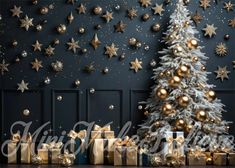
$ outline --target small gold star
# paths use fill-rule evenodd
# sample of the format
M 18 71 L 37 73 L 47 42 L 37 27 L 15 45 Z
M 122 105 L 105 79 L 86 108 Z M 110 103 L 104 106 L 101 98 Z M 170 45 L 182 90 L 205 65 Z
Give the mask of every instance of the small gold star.
M 22 79 L 21 83 L 16 84 L 18 85 L 17 91 L 18 90 L 20 90 L 23 94 L 24 91 L 29 89 L 28 86 L 29 83 L 25 83 L 24 79 L 23 81 Z
M 193 16 L 192 17 L 193 22 L 194 21 L 196 25 L 201 22 L 202 18 L 203 19 L 199 12 L 197 10 Z
M 137 17 L 137 10 L 133 8 L 132 8 L 128 10 L 128 16 L 130 19 L 134 19 L 132 18 Z
M 234 17 L 231 21 L 230 19 L 228 25 L 232 27 L 233 28 L 235 28 L 235 19 Z
M 107 23 L 111 21 L 113 18 L 113 13 L 111 12 L 106 11 L 106 14 L 101 17 L 105 19 Z
M 200 8 L 201 6 L 204 10 L 208 8 L 209 6 L 210 8 L 210 0 L 200 0 Z
M 33 26 L 33 18 L 28 18 L 27 14 L 24 19 L 20 19 L 21 25 L 20 26 L 26 29 L 27 32 L 29 28 L 31 26 Z
M 118 32 L 124 33 L 122 32 L 124 32 L 126 27 L 127 27 L 127 24 L 124 24 L 123 21 L 119 21 L 114 27 L 115 27 L 115 31 Z
M 12 12 L 12 17 L 17 16 L 19 18 L 21 13 L 24 13 L 21 11 L 21 7 L 20 6 L 18 7 L 14 5 L 14 8 L 9 10 Z
M 151 5 L 151 0 L 139 0 L 139 4 L 140 3 L 142 7 L 149 7 L 147 6 Z
M 207 24 L 205 28 L 203 30 L 205 31 L 204 36 L 207 36 L 207 34 L 210 38 L 214 35 L 216 35 L 216 29 L 218 28 L 214 27 L 214 24 L 210 25 Z
M 6 63 L 4 59 L 3 59 L 1 64 L 0 62 L 0 67 L 1 75 L 4 75 L 4 72 L 8 72 L 9 71 L 8 68 L 9 64 Z
M 155 4 L 155 7 L 152 7 L 152 9 L 154 12 L 154 14 L 160 14 L 158 15 L 162 16 L 162 12 L 164 11 L 163 6 L 163 4 L 157 5 L 159 4 Z
M 56 49 L 50 46 L 52 45 L 49 45 L 48 48 L 45 49 L 45 53 L 47 56 L 51 56 L 54 55 L 54 50 Z
M 86 12 L 86 8 L 82 3 L 76 8 L 79 14 L 85 14 Z
M 217 55 L 222 56 L 228 55 L 227 54 L 227 48 L 225 43 L 219 43 L 216 47 L 215 51 Z
M 76 50 L 81 47 L 78 45 L 78 41 L 75 41 L 74 38 L 73 39 L 72 37 L 70 42 L 67 42 L 68 47 L 69 46 L 68 50 L 72 50 L 74 54 L 75 52 L 76 54 Z
M 96 32 L 90 44 L 92 45 L 95 50 L 96 50 L 101 43 L 101 41 L 99 41 L 97 33 Z
M 42 65 L 42 61 L 39 61 L 39 60 L 35 58 L 33 62 L 31 62 L 32 68 L 33 69 L 34 69 L 38 72 L 40 68 L 44 67 Z
M 234 4 L 231 3 L 231 1 L 227 2 L 224 2 L 224 9 L 228 10 L 227 11 L 227 12 L 232 11 L 233 11 Z
M 107 44 L 105 54 L 108 55 L 109 58 L 112 58 L 113 56 L 117 56 L 117 52 L 119 48 L 116 48 L 115 44 L 113 42 L 109 47 Z
M 213 71 L 217 74 L 216 79 L 220 78 L 223 83 L 224 78 L 225 79 L 229 79 L 228 75 L 230 72 L 231 71 L 227 71 L 227 66 L 223 67 L 218 66 L 218 70 L 217 71 Z
M 235 61 L 232 61 L 233 65 L 233 68 L 235 68 Z
M 67 19 L 70 25 L 73 21 L 74 19 L 73 13 L 71 11 L 70 13 L 67 17 Z
M 137 74 L 138 70 L 142 69 L 142 65 L 141 67 L 142 61 L 139 61 L 136 57 L 135 61 L 130 62 L 131 67 L 129 68 L 133 70 L 134 70 L 135 74 L 136 72 Z
M 88 73 L 90 73 L 94 71 L 95 71 L 95 67 L 93 62 L 85 66 L 84 71 Z
M 34 49 L 34 51 L 38 51 L 36 50 L 41 51 L 42 43 L 41 45 L 37 39 L 35 43 L 35 44 L 32 45 Z
M 76 0 L 67 0 L 67 3 L 71 3 L 70 4 L 74 5 L 74 4 Z

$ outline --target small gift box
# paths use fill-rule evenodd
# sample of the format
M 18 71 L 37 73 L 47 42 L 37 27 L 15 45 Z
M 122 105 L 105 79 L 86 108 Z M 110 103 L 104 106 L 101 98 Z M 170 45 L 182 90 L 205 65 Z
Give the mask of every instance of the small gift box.
M 61 149 L 63 144 L 62 142 L 54 143 L 56 142 L 52 142 L 48 144 L 43 143 L 41 149 L 38 149 L 38 155 L 42 160 L 42 164 L 59 164 L 59 159 L 58 157 L 61 153 Z
M 86 146 L 86 142 L 87 134 L 86 130 L 82 130 L 78 132 L 78 133 L 73 130 L 71 130 L 67 136 L 71 138 L 69 144 L 69 152 L 74 154 L 76 156 L 74 162 L 74 164 L 88 164 L 88 158 L 87 156 L 88 154 Z
M 226 166 L 227 164 L 227 153 L 213 153 L 213 164 L 219 166 Z
M 163 163 L 163 158 L 162 160 L 161 154 L 152 154 L 142 153 L 142 166 L 146 166 L 155 167 L 161 166 Z
M 91 139 L 103 139 L 101 138 L 108 139 L 113 139 L 115 137 L 114 132 L 115 131 L 111 131 L 111 126 L 109 125 L 105 125 L 107 126 L 102 127 L 98 125 L 95 125 L 93 129 L 93 131 L 91 131 Z
M 172 153 L 168 153 L 168 154 L 164 156 L 164 164 L 171 167 L 175 167 L 184 166 L 186 162 L 186 158 L 185 155 L 182 155 L 181 151 L 175 150 L 173 150 Z
M 235 166 L 235 153 L 229 153 L 228 156 L 228 165 L 231 166 Z
M 187 161 L 188 165 L 193 166 L 206 166 L 207 162 L 207 157 L 205 153 L 205 152 L 206 151 L 201 148 L 197 146 L 194 148 L 190 149 L 189 153 L 187 155 Z
M 95 140 L 91 141 L 90 155 L 90 163 L 93 164 L 97 165 L 100 164 L 113 164 L 114 160 L 114 144 L 116 140 L 117 139 L 93 139 Z

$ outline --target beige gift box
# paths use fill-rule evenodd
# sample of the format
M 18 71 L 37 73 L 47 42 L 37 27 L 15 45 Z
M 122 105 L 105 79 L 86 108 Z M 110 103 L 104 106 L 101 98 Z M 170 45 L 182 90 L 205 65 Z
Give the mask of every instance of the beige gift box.
M 213 164 L 219 166 L 226 166 L 227 164 L 227 153 L 213 153 Z
M 138 147 L 136 146 L 115 146 L 114 151 L 114 165 L 117 166 L 123 166 L 121 165 L 126 166 L 124 165 L 133 166 L 137 166 L 138 164 Z

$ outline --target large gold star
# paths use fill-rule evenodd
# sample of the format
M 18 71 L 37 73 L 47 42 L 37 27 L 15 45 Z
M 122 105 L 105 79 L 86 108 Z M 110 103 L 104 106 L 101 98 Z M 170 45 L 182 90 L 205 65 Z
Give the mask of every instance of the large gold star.
M 34 51 L 38 51 L 36 50 L 41 51 L 42 43 L 41 45 L 37 39 L 35 43 L 35 44 L 32 45 L 34 49 Z
M 155 7 L 152 7 L 152 9 L 154 12 L 154 14 L 160 14 L 158 15 L 162 16 L 162 12 L 164 11 L 163 6 L 163 4 L 157 5 L 159 4 L 155 4 Z
M 36 57 L 32 63 L 31 61 L 32 69 L 34 69 L 38 72 L 40 68 L 44 67 L 42 65 L 42 61 L 39 61 Z
M 18 7 L 14 5 L 15 6 L 11 9 L 10 10 L 12 13 L 13 18 L 15 16 L 17 16 L 19 18 L 21 13 L 24 13 L 21 11 L 21 7 L 20 6 Z
M 81 3 L 77 8 L 78 13 L 81 14 L 85 14 L 86 12 L 86 7 Z
M 151 0 L 139 0 L 139 4 L 140 3 L 142 7 L 149 7 L 147 6 L 151 5 Z
M 107 23 L 111 21 L 113 18 L 113 13 L 111 12 L 106 11 L 105 15 L 104 15 L 101 17 L 105 19 Z
M 200 23 L 203 18 L 202 17 L 198 11 L 196 11 L 194 15 L 193 14 L 192 19 L 195 23 L 196 24 Z
M 69 42 L 67 42 L 68 47 L 69 46 L 68 50 L 72 50 L 74 54 L 75 52 L 76 54 L 76 50 L 81 47 L 79 46 L 78 41 L 75 41 L 73 37 L 72 39 L 71 37 L 71 41 Z
M 223 83 L 224 78 L 225 79 L 229 79 L 228 75 L 230 72 L 231 71 L 227 71 L 227 66 L 223 67 L 218 66 L 218 70 L 217 71 L 213 71 L 217 74 L 216 79 L 220 78 Z
M 3 59 L 1 64 L 0 62 L 0 67 L 1 75 L 4 75 L 4 72 L 8 72 L 9 71 L 8 68 L 9 64 L 6 63 L 4 59 Z
M 225 43 L 219 43 L 216 47 L 215 51 L 217 55 L 222 56 L 228 55 L 227 54 L 227 47 Z
M 228 25 L 232 27 L 233 28 L 235 28 L 235 18 L 231 19 L 233 20 L 229 20 Z
M 208 8 L 209 6 L 210 8 L 210 0 L 200 0 L 200 8 L 201 6 L 204 10 Z
M 117 56 L 117 52 L 119 48 L 116 48 L 115 44 L 113 42 L 109 47 L 107 44 L 105 54 L 108 55 L 109 58 L 112 58 L 113 56 Z
M 133 8 L 132 8 L 128 10 L 128 16 L 130 19 L 134 19 L 132 18 L 137 17 L 137 10 Z
M 90 44 L 92 45 L 95 50 L 96 50 L 101 43 L 101 41 L 99 41 L 97 33 L 96 32 Z
M 115 27 L 115 31 L 118 32 L 124 33 L 122 32 L 124 32 L 126 27 L 127 27 L 127 24 L 124 24 L 123 21 L 119 21 L 114 27 Z
M 20 27 L 22 27 L 26 29 L 27 32 L 29 28 L 31 26 L 33 26 L 33 18 L 28 18 L 27 14 L 24 18 L 25 19 L 20 19 L 21 24 Z
M 45 53 L 47 56 L 51 56 L 55 54 L 54 53 L 55 48 L 51 47 L 51 45 L 49 45 L 48 48 L 45 48 Z
M 17 91 L 18 90 L 20 90 L 23 94 L 24 91 L 29 89 L 28 86 L 29 83 L 25 83 L 24 79 L 23 81 L 22 79 L 21 83 L 16 84 L 18 85 Z
M 142 61 L 139 61 L 136 57 L 135 61 L 130 62 L 130 66 L 131 64 L 130 69 L 134 70 L 135 74 L 136 72 L 137 74 L 138 70 L 142 69 Z
M 227 2 L 224 2 L 224 9 L 228 10 L 226 11 L 228 12 L 233 10 L 234 4 L 231 3 L 231 1 Z
M 216 29 L 218 28 L 214 27 L 214 24 L 210 25 L 207 24 L 205 28 L 203 30 L 205 31 L 204 36 L 209 36 L 210 38 L 214 35 L 216 35 Z

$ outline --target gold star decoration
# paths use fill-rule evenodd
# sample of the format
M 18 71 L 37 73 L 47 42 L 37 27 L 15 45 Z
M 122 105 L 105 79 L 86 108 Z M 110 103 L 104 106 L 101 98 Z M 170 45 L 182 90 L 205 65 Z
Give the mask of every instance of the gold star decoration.
M 41 51 L 42 43 L 41 45 L 37 39 L 34 45 L 33 43 L 32 45 L 34 49 L 32 50 L 36 51 L 39 50 L 37 51 Z
M 233 65 L 233 68 L 235 68 L 235 61 L 232 61 Z
M 220 78 L 223 83 L 224 78 L 225 79 L 229 79 L 228 75 L 230 72 L 231 71 L 227 71 L 227 66 L 223 67 L 218 66 L 218 70 L 217 71 L 213 71 L 217 74 L 216 79 Z
M 139 4 L 140 3 L 142 7 L 149 7 L 147 6 L 151 5 L 151 0 L 139 0 Z
M 210 38 L 214 35 L 216 35 L 216 31 L 217 27 L 214 27 L 214 24 L 210 25 L 207 24 L 205 28 L 203 30 L 205 31 L 204 36 L 209 36 Z
M 74 5 L 76 0 L 67 0 L 67 3 L 69 3 L 73 5 Z
M 70 25 L 73 21 L 74 19 L 73 13 L 71 11 L 70 13 L 67 17 L 67 19 Z
M 15 6 L 11 9 L 10 10 L 12 13 L 12 17 L 17 16 L 19 18 L 21 13 L 24 13 L 21 11 L 21 7 L 20 6 L 18 7 L 14 5 Z
M 210 0 L 200 0 L 200 8 L 201 6 L 204 10 L 210 7 Z
M 232 27 L 233 28 L 235 28 L 235 18 L 231 19 L 233 20 L 229 20 L 228 25 Z
M 133 70 L 134 70 L 135 74 L 136 72 L 137 74 L 138 70 L 142 69 L 142 61 L 139 61 L 136 57 L 135 61 L 130 62 L 130 66 L 131 64 L 130 69 Z
M 122 32 L 124 32 L 126 27 L 127 27 L 127 24 L 124 24 L 123 21 L 119 21 L 114 27 L 115 27 L 115 31 L 118 32 L 124 33 Z
M 130 19 L 134 19 L 132 18 L 137 17 L 137 10 L 133 8 L 132 8 L 128 10 L 128 16 Z
M 196 25 L 201 22 L 202 18 L 203 19 L 199 12 L 197 10 L 194 15 L 193 14 L 192 19 Z
M 222 56 L 228 55 L 227 54 L 227 47 L 225 43 L 219 43 L 216 47 L 215 51 L 217 55 Z
M 1 75 L 4 75 L 4 72 L 8 72 L 9 71 L 8 68 L 9 64 L 6 63 L 4 59 L 3 59 L 1 64 L 0 62 L 0 67 Z
M 38 72 L 40 68 L 44 67 L 42 65 L 42 61 L 39 61 L 36 57 L 32 63 L 31 61 L 32 69 L 34 69 Z
M 97 33 L 96 32 L 90 44 L 92 45 L 95 50 L 96 50 L 101 43 L 101 41 L 99 41 Z
M 159 4 L 155 4 L 155 7 L 152 7 L 152 9 L 154 12 L 154 14 L 160 14 L 158 15 L 162 16 L 162 12 L 164 11 L 163 6 L 163 4 L 157 5 Z
M 45 53 L 47 56 L 51 56 L 55 54 L 54 53 L 55 48 L 51 47 L 51 45 L 49 45 L 48 48 L 45 48 Z
M 227 2 L 224 2 L 224 9 L 228 10 L 227 11 L 227 12 L 232 11 L 233 11 L 234 4 L 231 3 L 231 1 Z
M 107 44 L 105 54 L 108 55 L 109 58 L 112 58 L 113 56 L 117 56 L 117 52 L 119 48 L 116 48 L 115 44 L 113 42 L 109 47 Z
M 75 41 L 74 38 L 71 38 L 70 42 L 67 42 L 68 47 L 69 46 L 68 50 L 72 50 L 74 54 L 75 52 L 76 54 L 76 50 L 79 48 L 81 47 L 78 45 L 78 43 L 80 41 Z
M 20 19 L 21 24 L 20 27 L 22 27 L 26 29 L 27 32 L 30 26 L 33 26 L 33 18 L 29 18 L 27 15 L 23 18 L 25 19 Z
M 95 71 L 95 67 L 93 62 L 85 66 L 84 71 L 88 73 L 90 73 L 94 71 Z
M 111 12 L 106 11 L 106 13 L 101 17 L 103 18 L 107 21 L 105 22 L 108 23 L 113 19 L 113 13 Z
M 79 14 L 85 14 L 86 12 L 86 8 L 82 3 L 76 8 Z
M 22 79 L 21 83 L 16 84 L 18 85 L 17 91 L 18 90 L 20 90 L 23 94 L 24 91 L 29 89 L 28 86 L 29 83 L 25 83 L 24 79 L 23 81 Z

